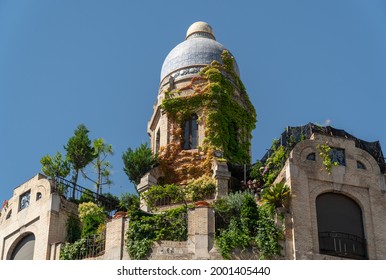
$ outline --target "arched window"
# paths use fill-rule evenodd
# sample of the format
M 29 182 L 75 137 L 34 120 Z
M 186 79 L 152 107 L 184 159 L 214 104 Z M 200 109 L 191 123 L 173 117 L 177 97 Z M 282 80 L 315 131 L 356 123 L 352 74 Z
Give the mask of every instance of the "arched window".
M 155 153 L 158 153 L 160 148 L 160 130 L 159 128 L 156 134 L 156 142 Z
M 358 161 L 357 162 L 357 168 L 360 169 L 366 169 L 366 167 L 362 162 Z
M 11 260 L 33 260 L 34 255 L 35 239 L 35 235 L 31 233 L 27 235 L 18 242 L 15 248 L 14 248 L 10 257 Z
M 363 226 L 362 211 L 358 204 L 353 200 L 345 195 L 334 193 L 326 193 L 318 196 L 316 200 L 317 219 L 319 242 L 319 249 L 321 254 L 325 254 L 354 259 L 366 259 L 367 257 Z
M 10 218 L 12 215 L 12 208 L 8 213 L 6 217 L 6 220 Z
M 198 145 L 198 127 L 197 120 L 198 118 L 196 114 L 193 114 L 190 118 L 185 121 L 184 128 L 184 134 L 183 149 L 186 150 L 192 149 L 196 149 Z
M 315 161 L 316 159 L 316 155 L 313 151 L 313 153 L 308 154 L 306 158 L 308 159 L 306 160 Z

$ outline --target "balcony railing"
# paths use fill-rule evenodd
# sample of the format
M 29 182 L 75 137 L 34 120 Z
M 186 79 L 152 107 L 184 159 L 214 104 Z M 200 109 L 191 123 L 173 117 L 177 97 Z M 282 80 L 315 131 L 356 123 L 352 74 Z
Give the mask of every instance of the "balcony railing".
M 320 253 L 330 255 L 347 258 L 356 259 L 367 259 L 367 255 L 366 240 L 358 236 L 346 233 L 338 232 L 319 232 L 319 243 Z
M 78 204 L 80 199 L 84 194 L 90 201 L 95 201 L 98 205 L 103 207 L 111 216 L 118 206 L 117 202 L 101 194 L 96 193 L 92 191 L 77 184 L 73 184 L 73 183 L 63 178 L 57 178 L 52 185 L 52 192 L 58 193 L 65 197 L 67 200 L 72 201 Z

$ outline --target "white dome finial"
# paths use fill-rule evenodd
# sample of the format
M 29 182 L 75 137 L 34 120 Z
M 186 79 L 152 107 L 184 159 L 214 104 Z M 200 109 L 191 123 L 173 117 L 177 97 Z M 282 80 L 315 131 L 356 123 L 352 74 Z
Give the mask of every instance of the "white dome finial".
M 192 24 L 188 29 L 186 35 L 186 39 L 188 39 L 190 37 L 196 37 L 195 36 L 200 37 L 207 37 L 211 39 L 215 40 L 214 32 L 213 32 L 212 28 L 208 23 L 201 21 L 200 21 Z M 193 36 L 191 35 L 196 35 L 194 36 Z

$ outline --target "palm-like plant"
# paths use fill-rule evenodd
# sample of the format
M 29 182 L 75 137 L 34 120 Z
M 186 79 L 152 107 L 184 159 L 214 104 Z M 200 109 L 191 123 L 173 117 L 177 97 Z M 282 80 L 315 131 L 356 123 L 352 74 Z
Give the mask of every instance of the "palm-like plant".
M 290 189 L 284 182 L 280 182 L 275 184 L 270 187 L 263 190 L 262 195 L 262 201 L 261 199 L 262 204 L 267 206 L 274 210 L 282 207 L 286 208 L 287 207 L 287 203 L 290 195 Z

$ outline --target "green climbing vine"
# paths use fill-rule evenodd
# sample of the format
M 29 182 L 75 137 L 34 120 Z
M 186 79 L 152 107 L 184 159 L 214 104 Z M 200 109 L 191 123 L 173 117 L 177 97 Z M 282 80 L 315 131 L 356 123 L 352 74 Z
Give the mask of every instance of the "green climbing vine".
M 225 158 L 234 163 L 241 163 L 250 162 L 250 140 L 252 137 L 251 132 L 255 128 L 256 118 L 256 113 L 252 104 L 240 79 L 234 71 L 234 61 L 227 50 L 222 53 L 222 64 L 216 61 L 205 67 L 200 72 L 200 77 L 193 77 L 190 84 L 183 88 L 178 90 L 167 92 L 165 98 L 162 102 L 162 109 L 168 114 L 169 118 L 174 121 L 177 126 L 181 128 L 184 122 L 193 114 L 199 114 L 198 121 L 204 125 L 205 129 L 205 137 L 201 149 L 206 155 L 206 162 L 210 161 L 213 150 L 221 150 Z M 177 153 L 181 148 L 179 147 L 172 149 L 165 148 L 166 154 L 161 152 L 159 158 L 161 166 L 164 158 L 168 158 L 171 152 L 177 149 Z M 182 129 L 173 129 L 174 136 L 181 141 L 182 135 Z M 190 90 L 194 92 L 189 95 L 180 95 L 183 90 Z M 200 167 L 204 169 L 209 166 L 204 164 Z M 206 172 L 201 172 L 200 176 Z
M 251 171 L 250 175 L 252 179 L 256 180 L 259 187 L 263 188 L 270 187 L 273 183 L 277 177 L 284 166 L 286 161 L 296 144 L 306 139 L 302 133 L 296 137 L 292 134 L 291 134 L 288 139 L 286 145 L 281 145 L 279 140 L 274 140 L 270 149 L 268 158 L 263 162 L 258 160 L 254 165 Z
M 317 145 L 317 148 L 319 152 L 319 154 L 322 159 L 322 164 L 328 173 L 329 174 L 330 174 L 333 166 L 339 166 L 339 163 L 335 161 L 332 161 L 331 156 L 331 152 L 332 148 L 330 147 L 328 143 L 324 143 L 326 144 L 321 144 Z

